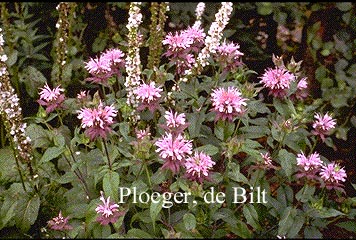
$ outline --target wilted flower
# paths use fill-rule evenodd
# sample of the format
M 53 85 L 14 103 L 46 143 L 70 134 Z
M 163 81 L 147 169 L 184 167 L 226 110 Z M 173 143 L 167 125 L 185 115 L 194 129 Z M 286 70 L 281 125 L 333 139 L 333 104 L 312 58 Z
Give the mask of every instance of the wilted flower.
M 155 151 L 159 153 L 160 157 L 166 161 L 162 167 L 163 169 L 168 168 L 174 173 L 178 172 L 180 167 L 186 156 L 192 153 L 192 145 L 191 140 L 184 139 L 183 135 L 179 134 L 179 135 L 175 137 L 170 133 L 165 133 L 167 134 L 155 142 L 155 145 L 159 148 Z
M 112 131 L 110 127 L 114 122 L 113 118 L 117 116 L 117 111 L 113 105 L 104 107 L 102 103 L 100 102 L 97 108 L 92 109 L 90 108 L 83 108 L 77 112 L 79 113 L 78 118 L 82 120 L 81 124 L 82 128 L 86 128 L 85 132 L 88 137 L 93 141 L 95 138 L 99 137 L 106 138 L 108 133 Z
M 228 89 L 221 88 L 215 89 L 211 95 L 212 99 L 212 104 L 214 108 L 213 110 L 217 113 L 216 119 L 220 119 L 219 118 L 223 120 L 227 119 L 230 121 L 232 121 L 234 117 L 241 115 L 245 112 L 245 106 L 248 104 L 245 102 L 247 99 L 241 97 L 241 93 L 240 92 L 237 88 L 233 87 L 228 87 Z
M 314 116 L 315 120 L 316 119 L 313 123 L 312 128 L 313 126 L 314 130 L 312 130 L 312 134 L 316 135 L 321 137 L 322 141 L 325 141 L 325 135 L 327 135 L 329 134 L 331 129 L 335 128 L 336 122 L 337 121 L 327 114 L 323 115 L 316 113 Z
M 62 215 L 61 211 L 60 211 L 58 216 L 53 218 L 53 219 L 48 221 L 48 224 L 51 229 L 61 231 L 66 230 L 70 230 L 74 228 L 68 224 L 69 217 L 64 218 Z
M 186 176 L 190 179 L 197 182 L 201 183 L 206 179 L 208 179 L 209 171 L 215 164 L 215 163 L 211 158 L 210 156 L 202 152 L 195 152 L 194 156 L 189 156 L 186 160 L 184 164 L 184 165 L 186 169 Z
M 147 108 L 153 113 L 155 110 L 159 108 L 159 101 L 161 97 L 162 88 L 158 87 L 156 87 L 154 82 L 150 82 L 150 84 L 142 84 L 139 86 L 133 91 L 136 96 L 137 99 L 140 100 L 140 104 L 138 108 L 139 112 Z
M 119 205 L 114 203 L 110 201 L 110 196 L 109 196 L 106 201 L 103 195 L 103 193 L 101 190 L 101 195 L 100 199 L 103 203 L 102 205 L 98 205 L 95 210 L 100 215 L 96 220 L 102 225 L 107 225 L 110 223 L 115 223 L 119 217 L 124 215 L 125 214 L 123 211 L 119 211 Z
M 281 98 L 287 95 L 288 91 L 290 87 L 290 83 L 295 80 L 295 75 L 291 73 L 287 70 L 284 68 L 279 68 L 277 67 L 273 69 L 272 68 L 268 68 L 263 75 L 260 82 L 264 84 L 264 86 L 268 88 L 269 90 L 269 94 L 274 96 L 275 97 L 279 97 Z
M 344 186 L 339 182 L 345 182 L 346 180 L 347 175 L 344 169 L 345 168 L 340 168 L 340 166 L 336 163 L 331 163 L 326 165 L 322 166 L 320 173 L 321 178 L 324 180 L 327 189 L 331 189 L 334 188 L 343 191 L 342 187 Z
M 58 108 L 62 107 L 62 103 L 64 102 L 65 98 L 64 94 L 60 93 L 65 91 L 63 90 L 65 89 L 58 87 L 60 86 L 55 87 L 53 90 L 49 87 L 47 82 L 43 88 L 41 88 L 40 97 L 40 99 L 36 101 L 41 105 L 44 106 L 46 106 L 46 112 L 49 113 L 53 111 Z

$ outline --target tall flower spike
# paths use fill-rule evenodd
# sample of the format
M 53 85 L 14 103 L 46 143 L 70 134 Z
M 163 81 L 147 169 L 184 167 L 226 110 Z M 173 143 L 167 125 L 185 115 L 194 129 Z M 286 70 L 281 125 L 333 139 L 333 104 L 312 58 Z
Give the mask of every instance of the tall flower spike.
M 205 7 L 205 3 L 203 2 L 199 2 L 197 5 L 195 12 L 196 14 L 196 20 L 193 26 L 193 28 L 200 28 L 202 24 L 202 14 L 204 13 Z
M 141 83 L 141 68 L 140 51 L 140 47 L 142 43 L 142 36 L 139 32 L 139 26 L 142 22 L 142 15 L 140 9 L 141 2 L 132 2 L 130 3 L 128 24 L 126 26 L 129 32 L 128 35 L 128 51 L 126 59 L 126 66 L 125 64 L 127 75 L 125 85 L 127 93 L 127 104 L 135 110 L 138 106 L 138 101 L 135 96 L 134 91 Z M 135 122 L 137 121 L 139 117 L 138 115 L 134 115 L 135 111 L 132 111 L 132 121 Z
M 201 51 L 198 56 L 195 66 L 197 69 L 198 75 L 207 64 L 208 66 L 208 60 L 211 54 L 216 52 L 217 47 L 218 47 L 223 36 L 223 32 L 230 19 L 230 16 L 233 10 L 233 2 L 222 2 L 219 11 L 215 15 L 215 22 L 213 22 L 208 32 L 208 35 L 205 40 L 205 47 Z
M 14 89 L 11 85 L 6 63 L 7 57 L 4 51 L 3 47 L 4 43 L 4 39 L 2 34 L 2 30 L 0 27 L 0 114 L 5 126 L 7 131 L 11 136 L 10 142 L 11 141 L 14 149 L 16 161 L 20 160 L 21 162 L 26 163 L 29 170 L 31 176 L 34 177 L 35 176 L 33 171 L 31 162 L 33 158 L 32 153 L 31 139 L 27 136 L 26 132 L 27 124 L 23 122 L 22 109 L 20 105 L 20 100 L 17 95 Z

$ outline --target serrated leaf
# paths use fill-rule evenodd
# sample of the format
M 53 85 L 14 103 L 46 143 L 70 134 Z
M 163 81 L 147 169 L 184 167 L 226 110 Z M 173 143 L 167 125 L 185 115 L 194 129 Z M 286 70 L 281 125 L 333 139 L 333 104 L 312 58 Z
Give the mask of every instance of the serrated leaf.
M 27 232 L 37 219 L 39 209 L 40 205 L 40 199 L 38 195 L 35 195 L 28 199 L 24 199 L 25 201 L 21 204 L 18 205 L 17 212 L 16 224 L 22 231 Z
M 248 204 L 243 206 L 243 214 L 247 221 L 247 223 L 255 229 L 257 230 L 262 228 L 261 227 L 258 221 L 258 215 L 253 205 L 252 204 Z
M 294 167 L 296 164 L 296 159 L 295 155 L 291 153 L 284 149 L 283 149 L 279 151 L 278 156 L 281 166 L 289 180 L 294 172 Z

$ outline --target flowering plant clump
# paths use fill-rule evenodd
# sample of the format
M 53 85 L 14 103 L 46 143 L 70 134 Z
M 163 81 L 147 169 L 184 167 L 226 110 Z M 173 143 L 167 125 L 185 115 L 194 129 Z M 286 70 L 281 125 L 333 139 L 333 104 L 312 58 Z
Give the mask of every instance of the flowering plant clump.
M 43 5 L 18 3 L 8 9 L 9 3 L 1 3 L 0 63 L 0 236 L 19 238 L 26 236 L 33 238 L 311 238 L 330 237 L 330 232 L 345 231 L 344 237 L 355 233 L 355 183 L 348 159 L 353 153 L 346 138 L 354 136 L 355 113 L 344 109 L 355 106 L 353 77 L 356 69 L 347 50 L 352 43 L 340 45 L 339 34 L 322 38 L 323 31 L 316 31 L 319 21 L 305 31 L 307 37 L 298 39 L 300 24 L 310 24 L 299 9 L 310 9 L 307 18 L 319 7 L 319 3 L 293 3 L 294 8 L 278 3 L 208 3 L 133 2 L 129 3 L 60 3 L 46 19 L 57 15 L 51 30 L 56 32 L 54 43 L 42 34 L 45 29 L 33 29 L 37 22 L 29 12 Z M 352 3 L 335 3 L 335 15 L 342 14 L 343 27 L 354 15 Z M 289 42 L 305 41 L 306 54 L 293 45 Z M 100 27 L 90 18 L 94 15 L 107 23 Z M 309 62 L 323 58 L 323 62 L 315 67 Z M 293 32 L 288 32 L 287 23 L 296 28 Z M 263 32 L 275 26 L 277 31 Z M 298 12 L 285 14 L 286 9 Z M 265 23 L 268 19 L 279 24 Z M 280 56 L 270 53 L 273 48 Z M 276 48 L 270 47 L 276 39 Z M 324 39 L 336 40 L 323 43 Z

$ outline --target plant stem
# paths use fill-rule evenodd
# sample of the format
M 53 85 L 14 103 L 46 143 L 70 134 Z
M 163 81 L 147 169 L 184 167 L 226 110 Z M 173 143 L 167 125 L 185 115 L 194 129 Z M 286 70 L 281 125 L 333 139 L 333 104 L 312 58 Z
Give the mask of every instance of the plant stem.
M 112 167 L 108 151 L 106 143 L 107 142 L 103 139 L 102 138 L 104 146 L 106 155 L 107 157 L 109 169 L 112 170 Z
M 25 192 L 27 192 L 24 182 L 22 174 L 18 160 L 18 159 L 15 155 L 15 159 L 17 167 L 19 173 L 22 186 Z
M 152 190 L 152 185 L 149 173 L 146 161 L 144 164 L 145 165 L 145 169 L 148 180 L 149 185 Z

